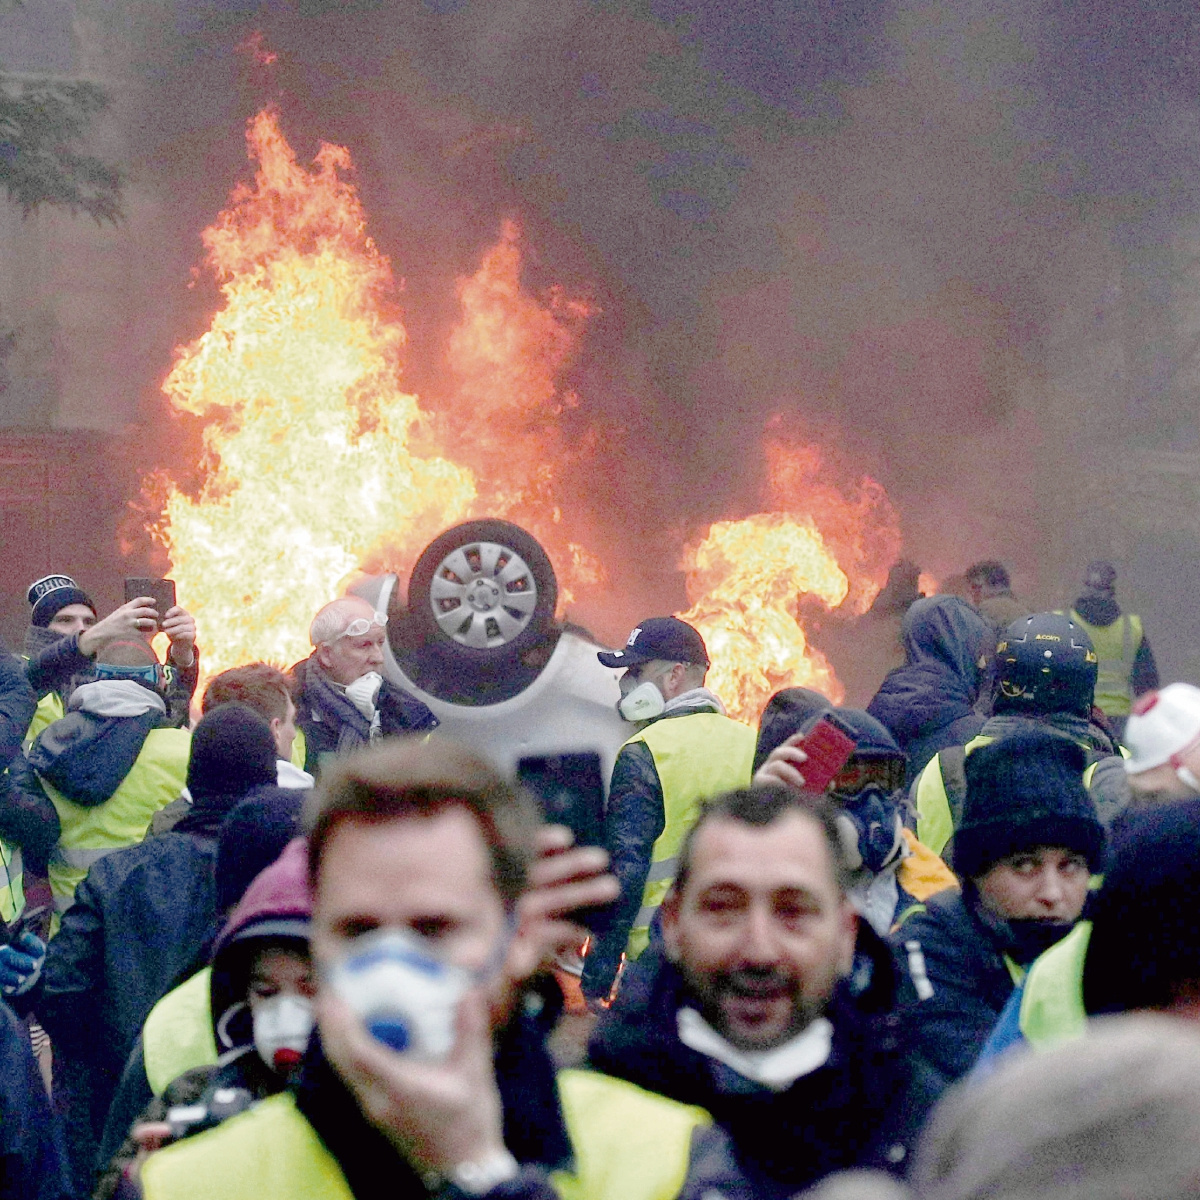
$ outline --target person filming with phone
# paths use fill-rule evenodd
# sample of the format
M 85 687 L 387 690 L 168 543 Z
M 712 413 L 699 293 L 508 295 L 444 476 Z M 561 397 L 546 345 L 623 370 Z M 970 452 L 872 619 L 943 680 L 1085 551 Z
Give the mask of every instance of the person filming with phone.
M 544 1018 L 525 998 L 524 987 L 547 951 L 555 918 L 576 906 L 611 900 L 614 881 L 592 869 L 602 853 L 586 847 L 536 858 L 544 833 L 535 801 L 467 751 L 445 740 L 388 739 L 332 763 L 314 791 L 307 856 L 312 894 L 311 948 L 316 972 L 315 1029 L 290 1089 L 207 1131 L 151 1154 L 140 1170 L 144 1200 L 263 1200 L 489 1196 L 499 1200 L 667 1200 L 702 1196 L 713 1187 L 704 1171 L 733 1169 L 725 1137 L 703 1112 L 594 1072 L 555 1071 L 544 1045 Z
M 602 1007 L 611 995 L 624 956 L 635 960 L 656 935 L 655 916 L 674 876 L 679 847 L 705 797 L 749 784 L 755 743 L 754 730 L 728 717 L 720 698 L 704 686 L 710 662 L 704 640 L 696 629 L 673 616 L 644 619 L 631 633 L 623 650 L 597 654 L 603 666 L 621 669 L 619 713 L 640 728 L 622 747 L 615 761 L 605 816 L 605 839 L 612 870 L 621 884 L 620 901 L 597 920 L 580 983 L 590 1004 Z

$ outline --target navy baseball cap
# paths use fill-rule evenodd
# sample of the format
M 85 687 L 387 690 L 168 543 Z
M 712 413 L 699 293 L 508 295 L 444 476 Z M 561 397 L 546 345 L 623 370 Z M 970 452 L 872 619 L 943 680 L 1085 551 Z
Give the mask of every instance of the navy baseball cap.
M 598 660 L 609 668 L 627 668 L 655 660 L 697 664 L 708 668 L 710 661 L 703 638 L 696 629 L 675 617 L 652 617 L 641 622 L 632 631 L 623 650 L 598 653 Z

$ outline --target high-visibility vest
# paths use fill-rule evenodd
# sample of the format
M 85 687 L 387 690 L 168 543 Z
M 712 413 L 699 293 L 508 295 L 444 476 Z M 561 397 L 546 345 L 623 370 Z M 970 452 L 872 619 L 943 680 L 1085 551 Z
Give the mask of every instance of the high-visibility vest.
M 58 811 L 61 827 L 60 840 L 52 855 L 49 868 L 49 879 L 58 915 L 72 904 L 75 889 L 95 862 L 110 852 L 141 842 L 155 812 L 178 797 L 186 783 L 191 734 L 186 729 L 154 729 L 148 734 L 139 756 L 112 796 L 101 804 L 87 808 L 69 800 L 43 779 L 41 784 Z
M 1069 934 L 1041 955 L 1030 967 L 1025 980 L 1019 1013 L 1019 1026 L 1027 1044 L 1043 1049 L 1082 1036 L 1086 1030 L 1087 1016 L 1083 999 L 1083 971 L 1092 928 L 1091 921 L 1080 921 Z
M 911 786 L 910 795 L 917 812 L 917 839 L 935 854 L 941 856 L 959 823 L 966 786 L 964 767 L 965 757 L 978 748 L 994 741 L 995 737 L 979 735 L 962 747 L 950 747 L 937 753 L 922 770 Z M 1090 788 L 1098 763 L 1098 759 L 1086 765 L 1082 778 L 1085 788 Z
M 41 732 L 48 726 L 65 715 L 65 711 L 62 697 L 56 692 L 50 692 L 39 700 L 24 739 L 24 746 L 27 751 Z
M 1069 616 L 1090 636 L 1098 661 L 1098 671 L 1094 702 L 1107 716 L 1129 716 L 1133 699 L 1131 682 L 1134 662 L 1143 638 L 1143 628 L 1140 616 L 1125 613 L 1109 626 L 1090 625 L 1073 609 Z
M 675 1200 L 688 1176 L 693 1132 L 712 1123 L 707 1113 L 598 1073 L 572 1070 L 559 1073 L 557 1081 L 564 1119 L 575 1155 L 571 1170 L 552 1172 L 550 1182 L 561 1200 Z M 141 1168 L 143 1200 L 354 1200 L 341 1168 L 287 1092 L 266 1099 L 209 1131 L 178 1142 L 150 1156 Z
M 6 923 L 12 923 L 24 909 L 23 876 L 23 865 L 20 847 L 0 840 L 0 918 Z
M 161 998 L 150 1011 L 142 1029 L 143 1057 L 147 1080 L 155 1096 L 160 1095 L 171 1082 L 189 1070 L 217 1063 L 218 1053 L 213 1031 L 211 1004 L 211 967 L 205 967 Z
M 650 866 L 640 908 L 633 925 L 626 952 L 630 959 L 637 957 L 649 942 L 649 927 L 676 874 L 678 856 L 684 837 L 696 820 L 702 799 L 750 785 L 757 738 L 754 729 L 716 712 L 701 712 L 654 722 L 628 740 L 627 745 L 641 742 L 650 750 L 663 793 L 665 825 L 652 850 Z

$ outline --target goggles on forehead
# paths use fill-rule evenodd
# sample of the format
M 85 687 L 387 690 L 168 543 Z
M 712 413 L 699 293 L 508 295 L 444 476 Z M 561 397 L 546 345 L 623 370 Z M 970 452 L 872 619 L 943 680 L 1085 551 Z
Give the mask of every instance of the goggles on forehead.
M 906 770 L 905 759 L 890 757 L 868 758 L 853 758 L 833 777 L 826 790 L 832 795 L 842 797 L 852 797 L 875 785 L 889 795 L 903 786 Z
M 369 633 L 373 627 L 385 628 L 387 623 L 387 614 L 379 612 L 375 612 L 370 620 L 364 617 L 357 618 L 351 622 L 334 640 L 346 637 L 362 637 Z

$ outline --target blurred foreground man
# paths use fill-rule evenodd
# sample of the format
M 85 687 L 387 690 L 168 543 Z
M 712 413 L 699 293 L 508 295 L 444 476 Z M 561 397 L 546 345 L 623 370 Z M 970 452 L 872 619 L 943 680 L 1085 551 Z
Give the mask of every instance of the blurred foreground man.
M 820 798 L 773 786 L 732 792 L 707 802 L 681 849 L 678 874 L 661 910 L 666 961 L 648 971 L 655 949 L 641 960 L 593 1038 L 589 1058 L 594 1066 L 683 1102 L 704 1106 L 732 1136 L 739 1170 L 752 1179 L 757 1195 L 787 1197 L 836 1170 L 867 1166 L 902 1174 L 913 1141 L 936 1094 L 932 1079 L 915 1066 L 894 1009 L 907 981 L 879 937 L 859 921 L 846 890 L 850 877 L 833 807 Z
M 150 1156 L 141 1173 L 146 1200 L 269 1200 L 446 1196 L 660 1200 L 703 1194 L 710 1184 L 691 1169 L 693 1140 L 701 1164 L 724 1144 L 704 1113 L 601 1075 L 568 1071 L 556 1076 L 533 1018 L 518 991 L 543 956 L 544 924 L 528 904 L 527 873 L 534 862 L 539 819 L 530 799 L 510 788 L 492 769 L 456 746 L 394 741 L 349 757 L 328 771 L 317 793 L 309 859 L 313 888 L 312 949 L 318 976 L 317 1028 L 294 1087 L 213 1129 Z M 573 901 L 587 903 L 612 897 L 604 891 L 575 890 Z
M 755 731 L 725 715 L 723 702 L 704 685 L 710 660 L 702 637 L 693 627 L 673 617 L 647 619 L 634 629 L 622 651 L 598 653 L 599 662 L 610 668 L 622 668 L 620 714 L 642 728 L 621 748 L 615 763 L 605 815 L 605 838 L 612 870 L 621 885 L 621 898 L 596 929 L 582 976 L 582 991 L 590 1000 L 603 1002 L 609 997 L 624 953 L 634 960 L 649 943 L 655 915 L 675 875 L 679 847 L 695 819 L 702 799 L 750 783 L 756 740 Z
M 297 684 L 295 720 L 305 739 L 304 771 L 315 775 L 334 756 L 373 743 L 382 737 L 405 732 L 426 732 L 438 726 L 437 718 L 422 702 L 385 680 L 380 673 L 384 660 L 387 617 L 359 597 L 347 596 L 325 605 L 315 616 L 309 631 L 314 653 L 291 669 Z

